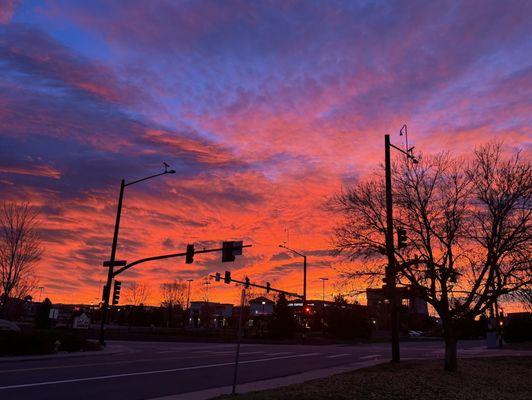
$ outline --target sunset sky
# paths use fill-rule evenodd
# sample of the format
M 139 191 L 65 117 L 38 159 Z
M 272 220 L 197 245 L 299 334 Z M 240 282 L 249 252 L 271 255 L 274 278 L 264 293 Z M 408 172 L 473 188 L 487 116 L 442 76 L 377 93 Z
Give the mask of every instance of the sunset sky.
M 328 296 L 341 290 L 336 269 L 347 265 L 329 255 L 331 231 L 336 219 L 322 208 L 327 196 L 377 168 L 383 160 L 383 134 L 390 133 L 395 144 L 402 145 L 399 128 L 407 122 L 410 142 L 426 154 L 446 150 L 467 155 L 474 146 L 492 139 L 504 140 L 505 145 L 532 150 L 532 2 L 528 1 L 227 1 L 32 1 L 0 0 L 0 200 L 29 201 L 40 210 L 45 253 L 37 269 L 41 285 L 53 302 L 99 302 L 106 271 L 100 264 L 109 257 L 120 179 L 133 180 L 162 171 L 163 160 L 178 172 L 126 188 L 117 258 L 130 261 L 147 256 L 184 251 L 187 243 L 195 243 L 197 248 L 218 246 L 222 240 L 242 240 L 254 246 L 233 264 L 220 264 L 220 256 L 198 256 L 190 266 L 180 259 L 141 265 L 120 276 L 124 286 L 133 281 L 144 281 L 152 287 L 151 303 L 158 303 L 158 285 L 173 279 L 193 279 L 192 300 L 202 299 L 204 276 L 231 268 L 234 278 L 248 276 L 254 281 L 301 293 L 301 260 L 277 247 L 284 242 L 309 256 L 309 297 L 322 297 L 320 277 L 329 277 Z M 208 290 L 210 300 L 237 301 L 238 287 L 213 282 Z

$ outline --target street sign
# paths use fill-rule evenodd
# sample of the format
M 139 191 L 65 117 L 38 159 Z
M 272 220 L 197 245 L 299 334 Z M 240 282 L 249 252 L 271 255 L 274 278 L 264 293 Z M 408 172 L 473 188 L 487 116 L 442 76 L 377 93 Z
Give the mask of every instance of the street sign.
M 127 261 L 125 260 L 116 260 L 113 262 L 113 266 L 117 266 L 122 267 L 120 266 L 125 266 L 127 265 Z M 104 267 L 110 267 L 111 265 L 111 261 L 104 261 L 103 264 Z

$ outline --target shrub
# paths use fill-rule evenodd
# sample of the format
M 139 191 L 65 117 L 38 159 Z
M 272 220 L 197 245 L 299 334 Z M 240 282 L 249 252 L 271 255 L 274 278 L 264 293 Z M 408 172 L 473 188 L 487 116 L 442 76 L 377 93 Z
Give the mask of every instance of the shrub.
M 99 345 L 88 341 L 77 332 L 59 331 L 24 331 L 20 332 L 0 332 L 0 355 L 6 356 L 51 354 L 57 351 L 65 351 L 70 352 L 96 350 L 99 349 Z

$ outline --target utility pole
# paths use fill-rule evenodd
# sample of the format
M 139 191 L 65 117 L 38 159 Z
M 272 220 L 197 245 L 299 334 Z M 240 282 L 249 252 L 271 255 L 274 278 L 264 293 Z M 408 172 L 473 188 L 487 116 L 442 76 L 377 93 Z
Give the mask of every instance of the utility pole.
M 395 254 L 394 246 L 393 208 L 392 190 L 391 167 L 391 158 L 390 151 L 391 147 L 390 140 L 390 134 L 385 135 L 385 166 L 386 200 L 386 218 L 387 222 L 386 239 L 386 249 L 388 260 L 388 265 L 386 271 L 386 282 L 388 290 L 390 302 L 392 345 L 392 362 L 400 362 L 399 332 L 396 287 L 396 277 Z

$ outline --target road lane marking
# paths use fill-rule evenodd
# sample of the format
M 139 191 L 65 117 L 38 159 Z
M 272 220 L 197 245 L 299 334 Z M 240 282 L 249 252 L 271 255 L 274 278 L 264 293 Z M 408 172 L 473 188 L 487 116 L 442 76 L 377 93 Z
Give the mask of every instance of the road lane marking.
M 277 352 L 275 353 L 268 353 L 267 356 L 275 356 L 284 355 L 293 354 L 293 352 Z
M 331 359 L 334 358 L 343 357 L 351 355 L 352 354 L 347 353 L 343 353 L 341 354 L 326 356 L 325 358 Z
M 382 356 L 379 354 L 374 354 L 372 355 L 368 355 L 360 357 L 359 358 L 359 359 L 364 360 L 372 358 L 377 358 Z
M 149 375 L 174 372 L 200 369 L 234 365 L 234 362 L 227 362 L 221 363 L 185 367 L 161 370 L 127 373 L 92 377 L 67 379 L 54 381 L 12 385 L 6 386 L 0 386 L 0 390 L 14 389 L 39 386 L 44 386 L 58 384 L 78 382 L 110 379 L 123 377 L 136 376 Z M 248 364 L 271 361 L 283 359 L 307 357 L 319 355 L 322 353 L 307 353 L 296 355 L 265 358 L 253 360 L 240 361 L 239 364 Z
M 259 354 L 264 353 L 264 351 L 255 351 L 253 352 L 241 352 L 240 355 L 244 355 Z
M 169 361 L 174 360 L 196 359 L 203 358 L 208 358 L 215 357 L 215 354 L 201 354 L 203 355 L 169 357 L 153 358 L 138 359 L 130 360 L 125 360 L 109 362 L 88 363 L 80 364 L 74 364 L 54 366 L 24 368 L 5 370 L 0 370 L 0 374 L 5 373 L 26 372 L 33 371 L 46 370 L 59 369 L 83 367 L 102 366 L 107 366 L 125 364 L 130 364 L 144 362 Z

